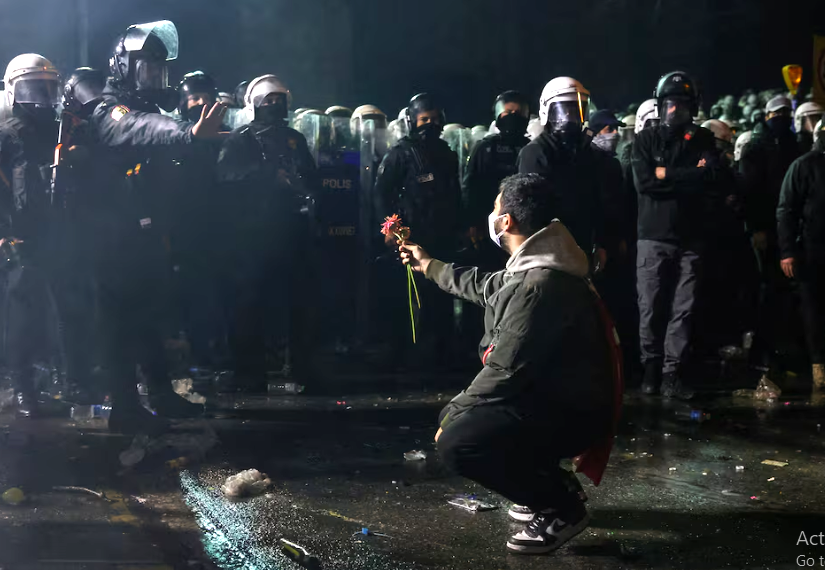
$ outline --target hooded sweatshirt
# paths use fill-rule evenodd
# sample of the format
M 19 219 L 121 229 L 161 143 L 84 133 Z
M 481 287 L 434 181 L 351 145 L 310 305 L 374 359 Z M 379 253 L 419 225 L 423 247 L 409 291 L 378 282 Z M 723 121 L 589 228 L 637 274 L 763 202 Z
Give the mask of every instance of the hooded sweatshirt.
M 458 267 L 433 259 L 425 276 L 447 292 L 485 308 L 485 334 L 479 348 L 483 367 L 469 387 L 453 399 L 442 415 L 442 429 L 471 408 L 483 405 L 508 405 L 524 416 L 539 420 L 549 412 L 576 417 L 589 416 L 610 418 L 613 389 L 608 347 L 595 295 L 585 277 L 589 271 L 588 259 L 564 225 L 556 221 L 527 239 L 512 255 L 504 271 L 484 274 L 474 267 Z

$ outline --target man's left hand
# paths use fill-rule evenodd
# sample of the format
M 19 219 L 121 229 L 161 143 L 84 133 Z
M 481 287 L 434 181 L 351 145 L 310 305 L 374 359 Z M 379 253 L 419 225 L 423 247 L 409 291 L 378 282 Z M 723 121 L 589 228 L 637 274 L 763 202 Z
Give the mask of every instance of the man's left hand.
M 791 257 L 790 258 L 781 259 L 781 268 L 786 277 L 790 279 L 795 279 L 795 258 Z
M 664 167 L 657 167 L 655 171 L 655 175 L 658 180 L 664 180 L 666 176 L 666 168 Z
M 437 443 L 439 439 L 443 432 L 443 429 L 441 428 L 440 427 L 436 434 L 434 440 Z
M 599 273 L 604 270 L 605 264 L 606 266 L 608 256 L 607 251 L 603 248 L 597 248 L 595 251 L 595 262 L 594 273 Z

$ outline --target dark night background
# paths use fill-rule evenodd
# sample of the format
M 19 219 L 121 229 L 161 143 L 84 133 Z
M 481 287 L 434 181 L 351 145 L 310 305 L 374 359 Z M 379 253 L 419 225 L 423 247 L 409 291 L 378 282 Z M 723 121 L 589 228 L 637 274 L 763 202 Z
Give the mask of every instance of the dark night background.
M 181 39 L 180 58 L 172 65 L 170 79 L 175 85 L 183 73 L 199 68 L 215 75 L 223 90 L 231 91 L 238 82 L 265 73 L 276 73 L 289 83 L 296 108 L 374 103 L 393 116 L 415 92 L 427 90 L 442 96 L 450 120 L 470 124 L 490 122 L 492 101 L 500 91 L 513 88 L 525 91 L 536 101 L 544 83 L 556 75 L 571 75 L 582 81 L 599 107 L 621 107 L 648 97 L 661 73 L 678 68 L 693 73 L 705 90 L 705 107 L 723 93 L 740 93 L 745 87 L 764 88 L 782 86 L 781 66 L 798 62 L 810 69 L 813 33 L 825 34 L 825 0 L 728 0 L 646 0 L 552 1 L 434 0 L 302 0 L 142 0 L 138 2 L 85 0 L 88 6 L 89 65 L 105 68 L 114 37 L 130 24 L 168 18 L 177 24 Z M 16 54 L 33 51 L 51 58 L 64 74 L 81 63 L 79 0 L 0 0 L 3 17 L 0 21 L 0 59 L 3 67 Z

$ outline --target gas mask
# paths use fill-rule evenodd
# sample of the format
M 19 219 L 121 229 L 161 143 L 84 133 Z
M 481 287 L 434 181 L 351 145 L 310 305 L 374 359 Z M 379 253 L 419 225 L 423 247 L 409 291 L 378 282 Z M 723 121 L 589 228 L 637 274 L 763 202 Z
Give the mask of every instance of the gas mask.
M 551 103 L 548 112 L 548 117 L 547 128 L 553 132 L 559 134 L 564 142 L 572 142 L 578 139 L 582 135 L 583 117 L 586 112 L 586 100 L 580 105 L 578 101 L 559 101 Z
M 529 120 L 530 119 L 519 113 L 509 113 L 511 114 L 501 115 L 496 121 L 496 126 L 500 132 L 506 135 L 525 135 Z

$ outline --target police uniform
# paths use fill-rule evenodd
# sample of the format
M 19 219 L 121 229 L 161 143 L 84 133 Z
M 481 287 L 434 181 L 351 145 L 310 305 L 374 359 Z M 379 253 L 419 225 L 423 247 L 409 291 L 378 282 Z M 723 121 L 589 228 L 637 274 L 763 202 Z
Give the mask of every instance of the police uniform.
M 260 379 L 266 371 L 266 342 L 287 337 L 294 372 L 299 379 L 306 380 L 311 373 L 312 327 L 311 298 L 314 284 L 312 274 L 313 202 L 319 183 L 317 169 L 304 137 L 295 129 L 254 120 L 250 124 L 235 130 L 225 142 L 218 160 L 218 175 L 223 187 L 222 202 L 230 227 L 237 228 L 223 241 L 226 248 L 221 258 L 225 260 L 227 291 L 233 305 L 230 309 L 231 342 L 238 374 Z
M 172 395 L 163 343 L 168 334 L 170 271 L 168 249 L 164 241 L 164 201 L 168 199 L 159 164 L 185 154 L 193 141 L 192 126 L 161 115 L 156 105 L 145 100 L 137 93 L 122 89 L 111 79 L 103 93 L 103 99 L 89 119 L 96 139 L 96 163 L 105 173 L 110 191 L 97 206 L 101 228 L 97 245 L 99 299 L 109 375 L 117 381 L 112 388 L 115 403 L 136 404 L 135 367 L 138 363 L 148 381 L 151 396 Z
M 9 261 L 5 262 L 6 299 L 5 306 L 5 353 L 17 390 L 29 399 L 34 397 L 33 366 L 38 360 L 47 361 L 57 355 L 58 317 L 50 284 L 55 256 L 55 229 L 51 223 L 49 186 L 50 168 L 57 139 L 57 122 L 36 123 L 21 113 L 0 123 L 0 236 L 9 241 L 14 236 L 18 245 L 5 244 L 3 253 Z M 14 253 L 19 251 L 19 259 Z

